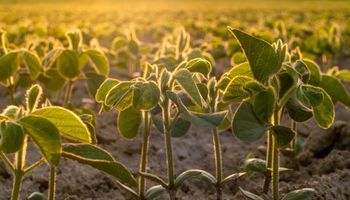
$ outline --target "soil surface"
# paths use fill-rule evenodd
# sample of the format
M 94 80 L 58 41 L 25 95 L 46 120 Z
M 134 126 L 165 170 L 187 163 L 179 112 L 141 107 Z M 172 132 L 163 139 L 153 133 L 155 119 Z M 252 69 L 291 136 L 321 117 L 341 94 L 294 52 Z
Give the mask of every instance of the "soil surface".
M 339 104 L 336 108 L 336 123 L 328 130 L 323 130 L 317 127 L 313 121 L 309 121 L 305 124 L 298 126 L 299 134 L 305 138 L 305 144 L 297 158 L 291 159 L 282 155 L 281 166 L 293 169 L 293 171 L 282 173 L 280 180 L 281 190 L 283 194 L 295 189 L 310 187 L 316 189 L 317 195 L 312 199 L 331 200 L 350 200 L 350 111 Z M 69 160 L 63 160 L 58 168 L 57 199 L 98 200 L 114 199 L 119 200 L 132 198 L 115 184 L 113 179 L 94 169 Z M 211 134 L 210 130 L 192 127 L 189 133 L 182 137 L 173 139 L 176 173 L 178 174 L 189 168 L 204 169 L 213 174 L 215 173 Z M 116 124 L 116 112 L 108 112 L 98 116 L 96 129 L 100 146 L 113 154 L 115 158 L 130 168 L 137 177 L 139 157 L 141 149 L 141 139 L 125 140 L 118 135 Z M 251 151 L 257 158 L 264 158 L 265 139 L 251 143 L 239 141 L 229 130 L 221 134 L 220 139 L 222 143 L 224 173 L 226 177 L 233 173 L 239 172 L 242 162 Z M 164 139 L 161 133 L 153 129 L 150 140 L 149 161 L 148 171 L 166 178 L 166 168 L 164 144 Z M 215 189 L 202 181 L 190 180 L 177 193 L 178 199 L 185 200 L 216 199 Z M 246 190 L 256 193 L 260 193 L 265 178 L 257 174 L 250 177 L 242 178 L 236 183 L 228 185 L 224 190 L 223 200 L 239 200 L 244 198 L 238 191 L 238 185 Z M 49 169 L 45 165 L 35 169 L 32 173 L 25 177 L 22 187 L 22 199 L 33 192 L 38 191 L 47 193 Z M 98 105 L 94 104 L 85 89 L 84 83 L 82 82 L 75 87 L 73 95 L 74 105 L 78 107 L 86 107 L 98 111 Z M 12 183 L 11 175 L 4 170 L 4 163 L 0 160 L 0 200 L 6 200 L 10 198 Z M 29 163 L 33 163 L 40 157 L 35 146 L 30 144 L 27 157 Z M 3 109 L 7 103 L 6 88 L 0 87 L 0 108 Z M 21 90 L 17 94 L 17 101 L 21 102 Z M 166 195 L 157 199 L 168 199 Z M 148 187 L 153 183 L 148 182 Z

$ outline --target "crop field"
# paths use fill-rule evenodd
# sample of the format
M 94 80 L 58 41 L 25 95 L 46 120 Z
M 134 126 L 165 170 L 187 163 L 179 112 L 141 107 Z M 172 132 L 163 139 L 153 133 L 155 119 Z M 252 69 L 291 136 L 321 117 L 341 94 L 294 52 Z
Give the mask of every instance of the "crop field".
M 0 0 L 0 200 L 190 200 L 350 200 L 350 2 L 338 0 L 240 0 L 153 0 Z

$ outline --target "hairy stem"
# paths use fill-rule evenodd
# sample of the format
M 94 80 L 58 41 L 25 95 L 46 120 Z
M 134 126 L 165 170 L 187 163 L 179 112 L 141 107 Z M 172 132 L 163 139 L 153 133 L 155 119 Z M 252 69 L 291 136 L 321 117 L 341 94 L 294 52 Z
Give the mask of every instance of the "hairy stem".
M 217 188 L 217 200 L 221 200 L 222 198 L 222 193 L 221 186 L 223 170 L 222 167 L 222 157 L 221 146 L 219 136 L 217 131 L 215 127 L 212 131 L 213 142 L 215 161 L 216 170 Z
M 20 190 L 22 181 L 24 174 L 25 161 L 27 146 L 27 137 L 25 137 L 24 142 L 24 143 L 21 149 L 16 153 L 14 162 L 15 162 L 14 178 L 13 182 L 13 186 L 12 191 L 11 200 L 18 200 L 20 197 Z
M 149 142 L 150 124 L 150 115 L 148 111 L 145 111 L 144 114 L 144 123 L 143 127 L 144 129 L 143 136 L 143 140 L 141 153 L 141 157 L 140 166 L 139 168 L 140 172 L 146 172 L 147 162 L 148 148 Z M 138 194 L 141 199 L 143 199 L 145 194 L 145 186 L 146 186 L 145 182 L 145 178 L 142 176 L 140 176 L 138 180 L 139 184 L 137 185 L 139 186 L 138 191 L 139 192 Z
M 171 138 L 170 121 L 170 113 L 169 109 L 170 105 L 169 100 L 166 96 L 164 99 L 164 105 L 162 106 L 163 124 L 163 128 L 165 136 L 166 154 L 167 160 L 168 180 L 168 186 L 170 190 L 173 188 L 175 179 L 174 174 L 174 168 L 172 146 Z M 175 192 L 171 191 L 169 193 L 171 199 L 175 199 Z
M 272 168 L 273 149 L 273 140 L 272 133 L 269 131 L 268 130 L 266 135 L 267 139 L 267 143 L 266 158 L 267 168 L 270 169 Z M 270 185 L 271 179 L 271 174 L 266 174 L 264 182 L 263 191 L 265 193 L 267 193 Z
M 73 84 L 75 83 L 71 80 L 68 81 L 68 85 L 67 87 L 65 96 L 63 105 L 66 106 L 71 102 L 71 98 L 73 89 Z
M 13 78 L 11 78 L 13 77 L 9 78 L 8 83 L 9 83 L 8 87 L 8 91 L 10 100 L 10 102 L 12 105 L 16 105 L 15 96 L 15 87 L 13 82 Z
M 277 139 L 274 135 L 273 137 L 273 151 L 272 170 L 272 188 L 273 200 L 279 200 L 279 150 L 277 144 Z M 282 113 L 281 110 L 277 109 L 274 114 L 274 122 L 273 120 L 274 125 L 278 125 L 280 124 L 281 114 Z
M 56 167 L 52 166 L 50 166 L 50 172 L 49 189 L 49 200 L 54 200 L 57 198 L 55 197 L 56 191 Z
M 296 148 L 297 136 L 297 122 L 293 120 L 291 122 L 291 128 L 296 134 L 292 141 L 291 142 L 291 148 L 295 153 Z

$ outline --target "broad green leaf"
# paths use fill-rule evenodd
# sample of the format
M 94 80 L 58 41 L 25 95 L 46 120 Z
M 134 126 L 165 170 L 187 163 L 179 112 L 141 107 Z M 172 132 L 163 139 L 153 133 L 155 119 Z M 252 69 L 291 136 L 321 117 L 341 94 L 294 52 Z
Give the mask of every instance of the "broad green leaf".
M 132 86 L 134 85 L 134 82 L 128 81 L 124 81 L 126 82 L 121 82 L 112 88 L 108 93 L 106 98 L 105 99 L 105 104 L 109 106 L 111 106 L 120 111 L 124 110 L 131 106 L 133 101 L 133 90 Z
M 332 124 L 334 120 L 335 115 L 334 106 L 331 97 L 325 92 L 323 92 L 323 96 L 324 96 L 322 103 L 315 107 L 313 107 L 313 115 L 316 120 L 316 121 L 321 128 L 329 128 Z
M 11 52 L 9 53 L 4 55 L 0 57 L 0 81 L 3 81 L 9 78 L 15 74 L 19 66 L 18 52 Z
M 204 101 L 202 98 L 198 88 L 194 80 L 190 71 L 186 69 L 182 68 L 184 69 L 179 69 L 174 75 L 175 80 L 177 81 L 186 92 L 188 95 L 193 101 L 195 103 L 199 106 L 202 107 L 204 103 Z
M 88 55 L 91 60 L 93 64 L 93 66 L 97 73 L 104 76 L 108 76 L 109 72 L 109 66 L 108 61 L 106 57 L 102 51 L 97 49 L 88 49 L 88 50 L 84 52 Z
M 321 80 L 321 74 L 319 66 L 313 61 L 308 59 L 303 59 L 303 61 L 306 65 L 310 73 L 310 75 L 308 83 L 314 85 L 318 85 Z
M 321 87 L 333 98 L 345 105 L 345 106 L 350 107 L 350 96 L 348 92 L 342 83 L 337 79 L 331 76 L 327 75 L 322 75 L 320 86 Z
M 23 128 L 19 125 L 13 122 L 0 122 L 0 151 L 4 152 L 5 153 L 12 153 L 16 152 L 23 146 L 24 138 L 24 133 Z
M 47 161 L 52 165 L 58 166 L 61 156 L 61 142 L 59 133 L 57 129 L 54 124 L 53 124 L 48 120 L 42 117 L 34 116 L 29 116 L 22 118 L 19 122 L 25 130 L 34 141 L 37 145 Z
M 67 109 L 61 107 L 53 106 L 49 106 L 51 107 L 47 107 L 35 110 L 31 115 L 41 117 L 46 119 L 56 126 L 60 133 L 65 137 L 71 140 L 81 142 L 86 142 L 91 143 L 91 136 L 89 131 L 87 127 L 81 119 L 75 114 L 71 111 Z
M 118 124 L 118 130 L 121 135 L 126 138 L 129 139 L 135 138 L 139 132 L 140 127 L 142 124 L 142 112 L 130 106 L 130 107 L 124 110 L 119 112 L 117 120 L 118 121 L 117 126 Z
M 269 123 L 274 112 L 276 105 L 276 95 L 273 88 L 271 87 L 269 87 L 266 91 L 262 91 L 258 93 L 254 99 L 254 101 L 253 105 L 255 113 L 259 118 L 261 120 L 267 123 Z
M 252 78 L 243 76 L 237 76 L 231 80 L 227 86 L 223 94 L 223 101 L 226 102 L 240 102 L 245 100 L 250 97 L 250 96 L 249 92 L 244 89 L 244 85 L 249 81 L 253 80 Z
M 336 76 L 339 80 L 346 81 L 350 81 L 350 71 L 348 70 L 339 70 L 339 71 L 336 75 Z
M 295 190 L 286 194 L 282 199 L 283 200 L 306 200 L 311 199 L 311 197 L 317 192 L 312 188 L 302 188 L 304 189 L 296 190 Z
M 101 85 L 100 85 L 96 93 L 96 94 L 95 98 L 97 102 L 101 103 L 105 101 L 106 98 L 109 91 L 118 84 L 120 83 L 120 81 L 116 79 L 107 78 Z
M 296 96 L 297 95 L 293 95 L 288 101 L 285 106 L 291 119 L 292 119 L 297 122 L 302 122 L 306 121 L 312 117 L 313 115 L 312 111 L 301 103 Z
M 229 77 L 231 79 L 235 78 L 237 76 L 245 76 L 253 78 L 253 73 L 250 67 L 248 62 L 244 62 L 231 68 L 227 73 L 227 77 Z
M 186 68 L 191 72 L 195 72 L 200 73 L 207 77 L 211 71 L 212 67 L 210 63 L 206 60 L 202 58 L 196 58 L 191 60 L 186 64 Z
M 240 190 L 244 196 L 251 200 L 264 200 L 263 198 L 259 197 L 259 196 L 252 193 L 248 191 L 244 190 L 240 187 L 239 188 Z
M 246 82 L 245 82 L 243 86 L 243 88 L 244 90 L 249 92 L 251 97 L 252 96 L 253 96 L 258 93 L 261 92 L 267 88 L 259 82 L 255 80 L 251 80 Z
M 28 51 L 22 51 L 21 55 L 24 62 L 24 63 L 28 69 L 32 77 L 35 79 L 37 78 L 41 71 L 41 67 L 40 60 L 37 55 L 34 54 Z
M 53 64 L 57 61 L 57 59 L 60 55 L 64 49 L 60 48 L 55 48 L 53 49 L 47 53 L 43 59 L 42 60 L 42 66 L 45 67 L 43 68 L 47 70 L 51 68 L 52 68 Z
M 57 59 L 57 67 L 59 74 L 68 79 L 73 79 L 77 77 L 81 72 L 79 66 L 79 59 L 77 54 L 75 51 L 66 49 L 67 50 L 62 51 L 62 52 Z
M 151 81 L 147 82 L 143 82 L 134 84 L 133 93 L 133 107 L 139 110 L 150 110 L 154 108 L 158 103 L 160 99 L 160 91 L 158 87 L 155 82 Z
M 78 49 L 82 44 L 83 40 L 81 31 L 79 30 L 72 30 L 74 31 L 70 31 L 66 33 L 66 38 L 68 39 L 69 43 L 71 49 L 78 50 Z
M 189 121 L 185 120 L 181 117 L 178 117 L 171 131 L 172 138 L 173 137 L 181 137 L 187 133 L 190 128 L 191 124 Z
M 167 192 L 167 189 L 160 185 L 155 185 L 157 186 L 154 186 L 148 189 L 145 195 L 145 199 L 147 200 L 151 200 Z
M 261 159 L 253 158 L 249 158 L 244 161 L 243 168 L 246 172 L 253 172 L 265 174 L 268 172 L 266 161 Z
M 195 178 L 202 178 L 203 176 L 203 174 L 208 175 L 209 173 L 203 170 L 193 169 L 189 169 L 191 170 L 187 170 L 179 175 L 177 177 L 175 180 L 174 187 L 176 188 L 180 188 L 186 180 L 192 179 Z M 215 185 L 216 183 L 216 179 L 213 177 L 215 181 L 213 184 L 210 180 L 210 184 Z
M 137 184 L 135 179 L 129 170 L 122 164 L 114 160 L 112 156 L 107 152 L 100 148 L 99 147 L 87 144 L 67 144 L 63 148 L 62 156 L 78 162 L 84 164 L 88 165 L 106 173 L 114 177 L 119 181 L 127 184 L 131 186 L 136 186 Z
M 310 79 L 310 76 L 311 72 L 310 72 L 308 67 L 307 66 L 303 61 L 299 60 L 298 59 L 294 65 L 295 70 L 299 73 L 300 78 L 304 83 L 308 83 Z
M 184 105 L 179 97 L 174 93 L 170 91 L 167 91 L 167 95 L 177 106 L 181 115 L 185 120 L 189 121 L 194 125 L 199 127 L 210 128 L 214 128 L 218 126 L 222 121 L 226 115 L 227 111 L 218 112 L 214 113 L 204 113 L 192 112 L 188 111 L 186 107 Z
M 236 29 L 229 28 L 229 29 L 239 42 L 246 56 L 252 71 L 256 80 L 264 83 L 268 80 L 270 76 L 278 72 L 280 68 L 279 59 L 275 51 L 271 45 L 265 41 L 252 36 L 246 33 Z
M 37 108 L 39 102 L 42 95 L 42 89 L 39 85 L 35 84 L 37 85 L 33 85 L 28 91 L 27 89 L 26 96 L 26 102 L 27 110 L 31 112 L 32 111 Z
M 46 88 L 50 90 L 56 91 L 62 89 L 65 83 L 65 78 L 60 75 L 56 68 L 52 68 L 45 72 L 48 78 L 48 80 L 42 81 L 45 85 L 45 89 Z
M 288 145 L 293 139 L 296 135 L 296 133 L 289 128 L 284 126 L 277 125 L 270 128 L 273 134 L 276 139 L 278 148 L 282 148 Z
M 323 100 L 323 93 L 322 89 L 311 85 L 302 85 L 297 89 L 296 94 L 298 99 L 305 105 L 310 107 L 314 107 L 319 105 Z
M 22 111 L 22 107 L 18 107 L 13 105 L 9 105 L 11 106 L 8 106 L 3 110 L 2 115 L 3 115 L 9 119 L 14 120 L 16 120 L 20 118 L 22 114 L 23 110 Z
M 233 133 L 241 140 L 246 141 L 255 141 L 261 138 L 265 133 L 267 131 L 268 125 L 260 120 L 256 115 L 253 108 L 252 104 L 251 104 L 247 102 L 243 102 L 238 108 L 234 117 L 232 124 Z

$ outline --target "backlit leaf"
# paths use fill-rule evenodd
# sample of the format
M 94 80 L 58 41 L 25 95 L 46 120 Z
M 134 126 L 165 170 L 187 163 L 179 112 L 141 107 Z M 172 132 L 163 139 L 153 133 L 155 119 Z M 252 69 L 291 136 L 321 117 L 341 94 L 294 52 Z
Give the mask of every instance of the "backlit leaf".
M 142 124 L 142 115 L 141 111 L 138 110 L 131 106 L 130 107 L 124 110 L 119 112 L 117 120 L 118 121 L 117 126 L 118 124 L 118 130 L 121 135 L 126 138 L 129 139 L 135 138 L 139 132 L 140 127 Z

